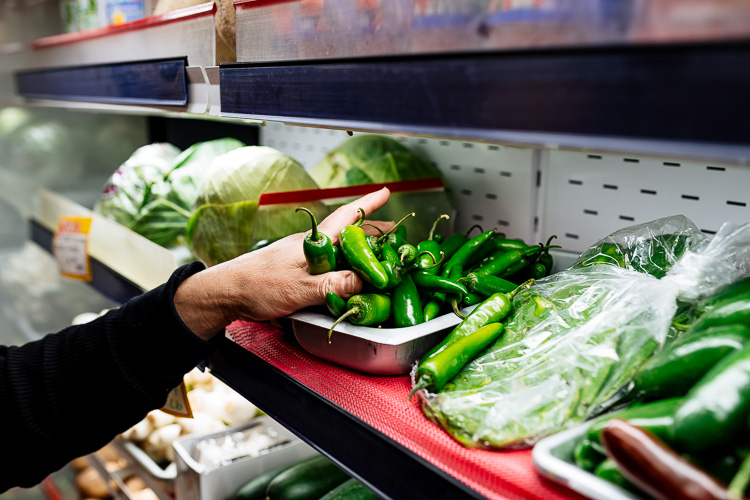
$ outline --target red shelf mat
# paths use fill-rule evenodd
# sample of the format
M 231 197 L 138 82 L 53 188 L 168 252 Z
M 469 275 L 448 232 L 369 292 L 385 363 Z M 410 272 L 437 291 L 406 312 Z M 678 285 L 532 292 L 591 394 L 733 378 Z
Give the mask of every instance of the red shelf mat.
M 367 375 L 347 369 L 310 355 L 297 344 L 293 336 L 268 324 L 237 322 L 228 327 L 228 333 L 234 342 L 321 395 L 383 434 L 467 485 L 489 499 L 529 499 L 548 500 L 585 498 L 544 478 L 533 467 L 531 450 L 511 451 L 497 451 L 468 449 L 459 444 L 435 424 L 426 418 L 417 404 L 417 398 L 406 401 L 411 388 L 408 376 L 388 377 Z

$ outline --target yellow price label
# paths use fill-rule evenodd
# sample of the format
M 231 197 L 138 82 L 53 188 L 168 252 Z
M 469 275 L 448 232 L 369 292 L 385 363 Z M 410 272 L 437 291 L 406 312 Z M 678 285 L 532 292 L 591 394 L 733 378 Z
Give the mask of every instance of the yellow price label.
M 52 252 L 57 262 L 61 275 L 73 279 L 84 281 L 92 281 L 91 266 L 88 251 L 89 234 L 92 221 L 92 217 L 68 216 L 61 216 L 58 220 L 57 228 L 52 241 Z

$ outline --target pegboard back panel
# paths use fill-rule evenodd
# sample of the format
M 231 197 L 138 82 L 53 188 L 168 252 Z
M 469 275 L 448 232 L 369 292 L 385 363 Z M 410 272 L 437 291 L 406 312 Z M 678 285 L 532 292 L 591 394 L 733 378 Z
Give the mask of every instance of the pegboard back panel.
M 456 210 L 455 231 L 465 231 L 476 223 L 486 230 L 493 227 L 509 236 L 532 240 L 534 236 L 534 223 L 537 200 L 536 172 L 538 167 L 537 154 L 533 149 L 434 139 L 398 136 L 392 136 L 407 147 L 436 165 L 443 174 L 452 191 Z M 311 168 L 330 151 L 349 137 L 346 131 L 303 127 L 267 122 L 260 132 L 260 143 L 280 150 L 295 158 L 307 168 Z
M 640 156 L 559 151 L 541 152 L 540 215 L 539 233 L 544 234 L 558 234 L 558 243 L 568 250 L 581 251 L 613 231 L 624 227 L 678 214 L 685 215 L 707 234 L 714 234 L 724 222 L 740 223 L 750 221 L 750 167 Z

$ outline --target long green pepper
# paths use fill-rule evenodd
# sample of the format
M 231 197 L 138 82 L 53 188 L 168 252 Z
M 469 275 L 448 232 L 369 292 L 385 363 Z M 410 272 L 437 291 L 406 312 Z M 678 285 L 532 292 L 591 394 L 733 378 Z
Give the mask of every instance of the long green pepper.
M 364 210 L 360 208 L 361 217 L 357 224 L 348 225 L 343 228 L 340 233 L 341 249 L 348 263 L 360 276 L 365 281 L 371 284 L 377 289 L 384 289 L 388 284 L 388 276 L 370 246 L 367 240 L 367 236 L 361 226 L 365 219 L 365 214 Z
M 336 266 L 336 256 L 331 239 L 323 233 L 318 231 L 317 221 L 314 214 L 308 209 L 303 207 L 298 207 L 295 212 L 303 211 L 307 213 L 311 219 L 312 227 L 311 233 L 305 236 L 303 243 L 303 251 L 310 274 L 314 275 L 323 274 L 335 270 Z
M 353 324 L 363 326 L 372 326 L 382 324 L 390 318 L 391 310 L 391 299 L 387 295 L 381 294 L 357 294 L 348 299 L 347 304 L 347 311 L 338 318 L 331 326 L 328 332 L 327 341 L 331 343 L 332 332 L 339 323 L 346 319 Z

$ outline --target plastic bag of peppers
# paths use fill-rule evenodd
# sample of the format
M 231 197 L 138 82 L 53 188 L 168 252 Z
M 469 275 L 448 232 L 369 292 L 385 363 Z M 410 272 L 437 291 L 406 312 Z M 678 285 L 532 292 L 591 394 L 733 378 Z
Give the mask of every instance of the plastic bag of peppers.
M 642 366 L 625 392 L 630 407 L 597 418 L 591 424 L 586 434 L 576 445 L 574 458 L 577 465 L 627 490 L 661 499 L 690 498 L 746 498 L 750 479 L 750 278 L 746 276 L 691 305 L 689 315 L 678 318 L 674 324 L 679 334 Z
M 420 390 L 425 414 L 438 423 L 458 441 L 469 447 L 518 448 L 531 446 L 541 438 L 581 422 L 603 411 L 632 379 L 644 363 L 672 338 L 679 338 L 679 330 L 671 325 L 678 314 L 677 327 L 683 328 L 693 317 L 689 305 L 739 277 L 748 270 L 747 250 L 750 246 L 750 226 L 724 226 L 711 241 L 686 217 L 676 216 L 626 228 L 609 236 L 587 250 L 571 268 L 537 280 L 531 287 L 516 293 L 502 333 L 439 390 Z

